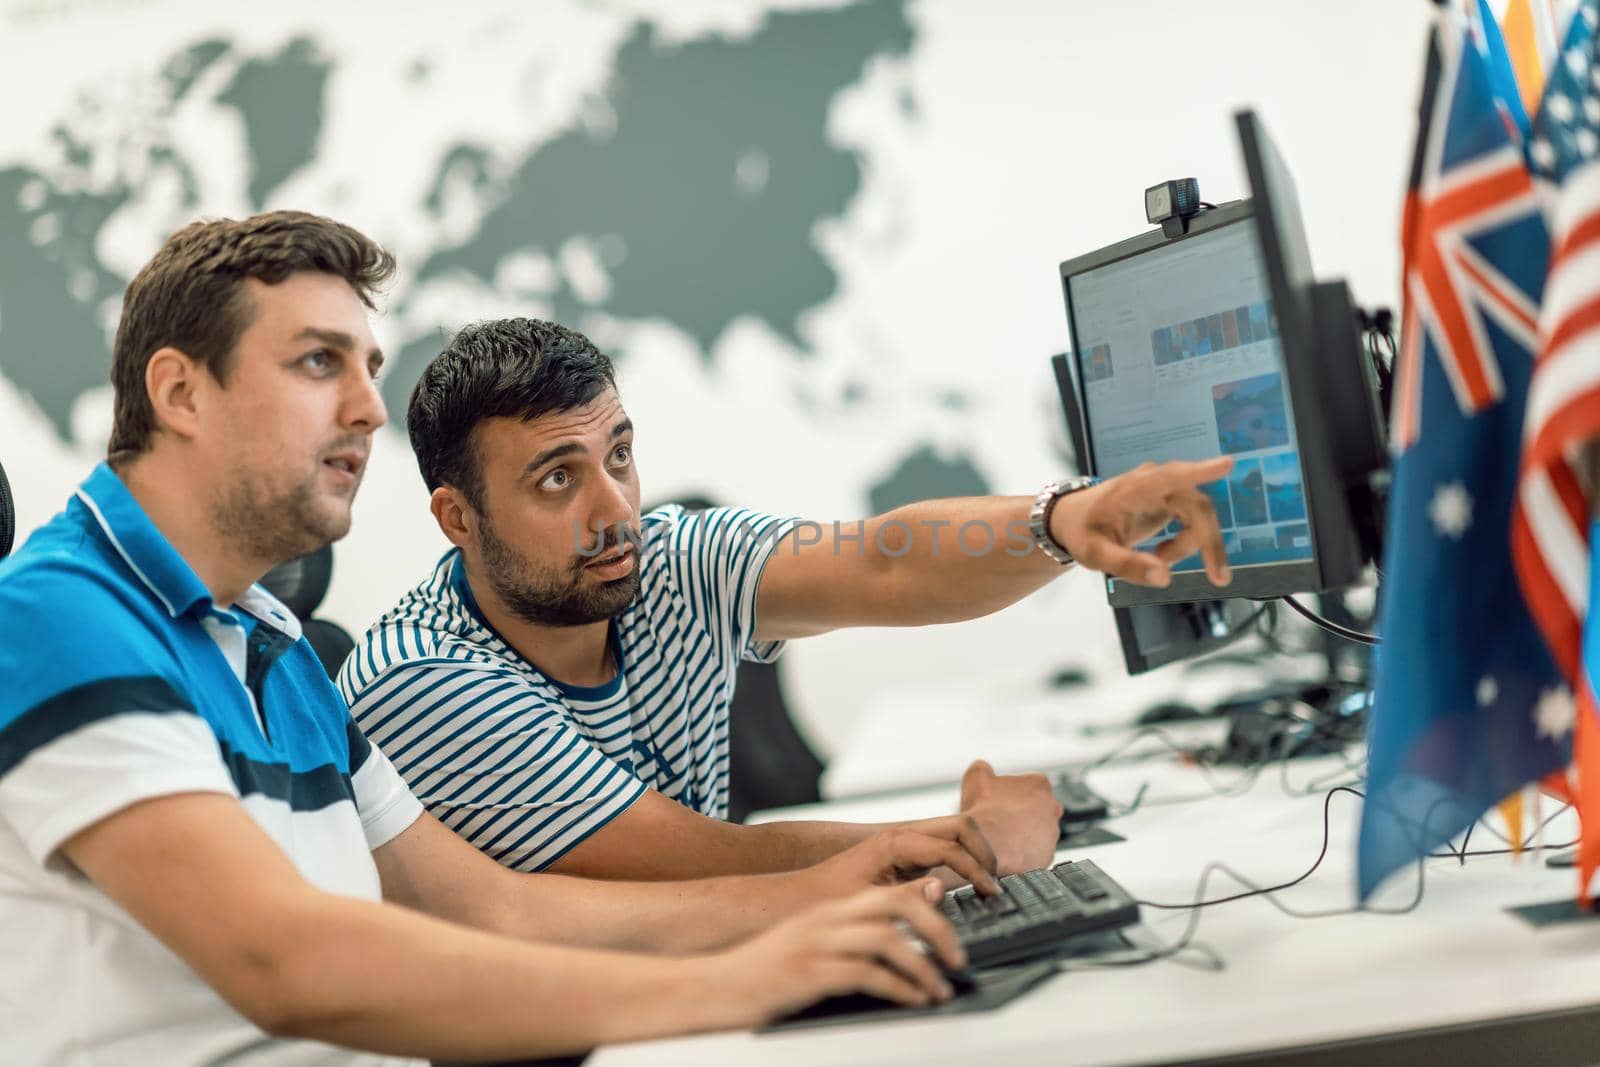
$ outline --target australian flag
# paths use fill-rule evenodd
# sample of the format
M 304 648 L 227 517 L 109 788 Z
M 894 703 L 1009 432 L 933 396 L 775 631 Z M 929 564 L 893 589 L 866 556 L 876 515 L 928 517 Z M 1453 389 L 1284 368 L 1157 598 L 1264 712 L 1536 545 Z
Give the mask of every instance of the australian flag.
M 1441 9 L 1430 45 L 1413 170 L 1403 223 L 1404 313 L 1391 432 L 1396 453 L 1387 531 L 1374 711 L 1369 731 L 1369 782 L 1359 839 L 1359 890 L 1364 899 L 1389 875 L 1463 831 L 1484 811 L 1526 785 L 1568 766 L 1573 705 L 1565 681 L 1526 605 L 1511 555 L 1512 512 L 1518 489 L 1524 415 L 1536 353 L 1550 242 L 1524 149 L 1526 123 L 1497 26 L 1481 3 L 1477 20 Z

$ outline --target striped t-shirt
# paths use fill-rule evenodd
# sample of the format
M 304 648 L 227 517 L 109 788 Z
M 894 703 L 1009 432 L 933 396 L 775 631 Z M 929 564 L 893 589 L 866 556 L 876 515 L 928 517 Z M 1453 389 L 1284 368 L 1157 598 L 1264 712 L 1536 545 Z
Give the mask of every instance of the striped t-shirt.
M 609 634 L 619 673 L 605 686 L 581 687 L 559 683 L 520 655 L 490 626 L 474 600 L 458 550 L 447 552 L 430 575 L 369 629 L 337 679 L 363 732 L 387 755 L 421 801 L 444 823 L 501 864 L 527 871 L 544 869 L 634 803 L 649 787 L 709 817 L 727 817 L 729 708 L 739 659 L 769 662 L 782 643 L 754 643 L 756 593 L 765 564 L 794 522 L 742 509 L 718 508 L 692 514 L 675 505 L 648 512 L 641 521 L 641 593 L 613 622 Z

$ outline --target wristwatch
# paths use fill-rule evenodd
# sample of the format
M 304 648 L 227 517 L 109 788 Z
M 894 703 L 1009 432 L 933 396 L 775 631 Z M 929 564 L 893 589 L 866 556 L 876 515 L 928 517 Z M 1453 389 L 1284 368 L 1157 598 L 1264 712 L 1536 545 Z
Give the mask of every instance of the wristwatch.
M 1048 557 L 1065 566 L 1075 562 L 1070 552 L 1049 533 L 1050 516 L 1057 501 L 1063 496 L 1098 484 L 1100 480 L 1090 475 L 1067 480 L 1048 483 L 1035 496 L 1029 515 L 1029 527 L 1036 547 Z

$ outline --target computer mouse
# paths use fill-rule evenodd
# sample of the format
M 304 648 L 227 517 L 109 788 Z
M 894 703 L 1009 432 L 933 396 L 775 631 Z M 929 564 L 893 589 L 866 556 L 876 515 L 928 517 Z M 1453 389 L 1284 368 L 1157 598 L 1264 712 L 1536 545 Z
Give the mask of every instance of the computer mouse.
M 930 944 L 903 922 L 896 922 L 901 932 L 921 954 L 931 960 L 951 987 L 956 997 L 975 989 L 978 983 L 975 974 L 967 967 L 955 968 L 951 967 L 938 958 Z
M 950 985 L 956 998 L 977 990 L 980 984 L 976 975 L 969 967 L 955 968 L 946 967 L 941 965 L 940 969 L 943 976 Z
M 919 1009 L 863 992 L 826 997 L 780 1021 L 779 1025 L 853 1016 L 867 1016 L 937 1010 L 938 1004 Z M 952 988 L 954 1001 L 976 993 L 980 988 L 980 980 L 969 968 L 950 968 L 936 961 L 942 975 Z M 923 951 L 927 951 L 926 943 L 912 935 L 910 939 Z
M 1137 716 L 1134 723 L 1141 726 L 1201 718 L 1205 715 L 1198 707 L 1182 701 L 1170 700 L 1159 702 L 1150 706 Z

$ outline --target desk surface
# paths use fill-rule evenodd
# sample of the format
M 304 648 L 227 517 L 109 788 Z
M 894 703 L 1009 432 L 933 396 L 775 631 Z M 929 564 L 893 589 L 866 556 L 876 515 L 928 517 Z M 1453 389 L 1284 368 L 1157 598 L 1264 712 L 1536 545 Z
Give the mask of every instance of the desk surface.
M 838 1064 L 973 1065 L 1011 1056 L 1048 1064 L 1125 1064 L 1193 1061 L 1506 1017 L 1587 1008 L 1600 1003 L 1600 920 L 1534 930 L 1504 908 L 1570 897 L 1576 878 L 1525 857 L 1485 856 L 1427 861 L 1424 899 L 1406 915 L 1354 914 L 1312 919 L 1288 917 L 1259 897 L 1204 908 L 1196 937 L 1226 964 L 1219 972 L 1171 959 L 1127 968 L 1066 971 L 999 1012 L 770 1035 L 724 1034 L 602 1049 L 590 1062 L 598 1067 L 656 1064 Z M 1219 859 L 1259 884 L 1277 884 L 1304 873 L 1322 846 L 1323 795 L 1290 795 L 1275 763 L 1235 796 L 1215 796 L 1196 768 L 1167 760 L 1099 770 L 1089 782 L 1110 797 L 1131 797 L 1142 781 L 1149 785 L 1142 807 L 1110 824 L 1130 839 L 1073 853 L 1094 859 L 1140 899 L 1175 903 L 1193 900 L 1200 871 Z M 1275 897 L 1297 911 L 1335 909 L 1352 905 L 1358 798 L 1343 793 L 1332 798 L 1329 852 L 1319 869 L 1301 884 Z M 956 795 L 946 788 L 788 810 L 781 816 L 881 820 L 950 811 Z M 1135 938 L 1146 944 L 1170 942 L 1181 934 L 1191 912 L 1146 909 Z M 1338 774 L 1337 757 L 1290 762 L 1285 771 L 1291 786 Z M 1417 871 L 1414 867 L 1386 885 L 1373 903 L 1379 908 L 1403 905 L 1415 894 Z M 1548 841 L 1571 840 L 1576 821 L 1568 812 L 1550 824 Z M 1227 877 L 1213 876 L 1206 896 L 1223 896 L 1243 888 Z M 1482 825 L 1473 835 L 1472 848 L 1502 847 Z
M 867 708 L 845 747 L 832 756 L 821 783 L 823 797 L 839 798 L 958 780 L 967 763 L 980 756 L 1004 772 L 1085 762 L 1126 736 L 1126 724 L 1154 703 L 1177 700 L 1205 709 L 1234 696 L 1280 681 L 1317 681 L 1326 675 L 1326 662 L 1319 656 L 1277 656 L 1262 662 L 1236 665 L 1218 657 L 1095 686 L 1053 690 L 1029 684 L 1010 688 L 979 685 L 900 692 Z

